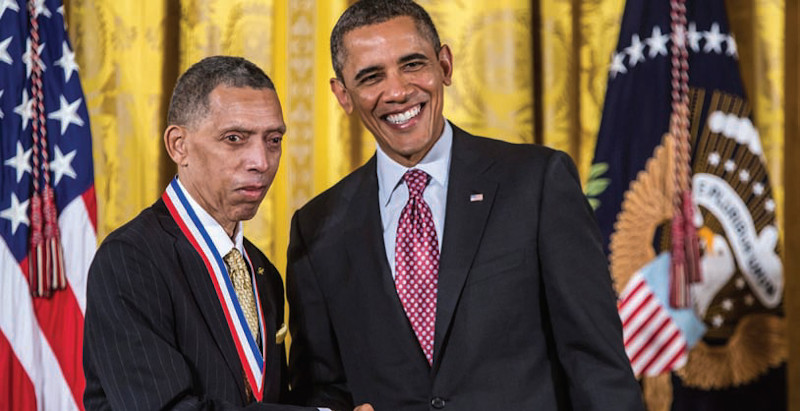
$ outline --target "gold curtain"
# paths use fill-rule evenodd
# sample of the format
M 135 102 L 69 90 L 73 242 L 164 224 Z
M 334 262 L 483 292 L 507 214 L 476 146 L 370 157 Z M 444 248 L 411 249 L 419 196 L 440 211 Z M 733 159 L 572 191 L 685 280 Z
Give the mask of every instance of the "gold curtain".
M 280 171 L 258 215 L 244 227 L 248 235 L 283 272 L 290 220 L 293 211 L 366 160 L 374 150 L 374 142 L 355 118 L 346 117 L 329 91 L 328 80 L 332 75 L 328 41 L 331 28 L 349 0 L 67 0 L 65 10 L 91 117 L 99 214 L 98 235 L 99 240 L 156 200 L 175 171 L 164 151 L 162 138 L 168 100 L 178 74 L 205 55 L 222 54 L 243 55 L 263 67 L 276 83 L 288 128 Z M 574 158 L 584 179 L 588 174 L 600 121 L 610 57 L 616 45 L 625 0 L 419 0 L 433 16 L 444 42 L 451 45 L 455 60 L 454 85 L 447 89 L 445 112 L 449 119 L 475 133 L 515 142 L 537 142 L 566 151 Z M 784 139 L 784 0 L 726 0 L 732 27 L 738 43 L 741 69 L 763 145 L 777 202 L 780 228 L 784 217 L 783 151 Z

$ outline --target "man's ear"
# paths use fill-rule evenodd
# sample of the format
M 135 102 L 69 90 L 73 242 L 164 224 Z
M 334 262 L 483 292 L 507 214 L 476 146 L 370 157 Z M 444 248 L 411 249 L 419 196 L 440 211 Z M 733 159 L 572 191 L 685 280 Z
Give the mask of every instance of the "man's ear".
M 178 167 L 184 167 L 188 165 L 188 153 L 186 141 L 187 135 L 187 131 L 184 127 L 176 125 L 169 125 L 164 133 L 164 142 L 168 154 Z
M 336 97 L 340 105 L 345 111 L 347 114 L 351 114 L 353 110 L 353 106 L 346 88 L 343 82 L 337 78 L 330 78 L 330 84 L 331 90 Z
M 453 66 L 453 56 L 451 51 L 448 45 L 444 44 L 441 48 L 439 52 L 439 63 L 444 75 L 443 82 L 445 85 L 450 86 L 452 82 Z

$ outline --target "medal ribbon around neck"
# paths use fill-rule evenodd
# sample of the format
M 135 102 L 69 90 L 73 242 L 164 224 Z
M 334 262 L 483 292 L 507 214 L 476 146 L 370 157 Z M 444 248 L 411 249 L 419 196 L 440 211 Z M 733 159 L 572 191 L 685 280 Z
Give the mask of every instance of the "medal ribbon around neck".
M 263 396 L 263 385 L 265 370 L 266 338 L 262 343 L 263 351 L 259 350 L 258 346 L 248 326 L 231 281 L 224 261 L 198 217 L 178 183 L 176 177 L 168 186 L 162 197 L 172 217 L 178 225 L 185 236 L 203 260 L 215 289 L 223 311 L 241 363 L 254 396 L 260 402 Z M 244 255 L 250 270 L 250 275 L 253 286 L 261 336 L 265 336 L 265 326 L 257 287 L 252 274 L 254 271 L 249 257 L 245 251 Z

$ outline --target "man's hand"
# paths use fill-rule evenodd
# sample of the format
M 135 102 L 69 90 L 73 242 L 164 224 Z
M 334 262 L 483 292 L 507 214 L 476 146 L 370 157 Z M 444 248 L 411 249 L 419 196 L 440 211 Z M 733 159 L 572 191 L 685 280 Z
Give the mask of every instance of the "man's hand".
M 363 404 L 358 406 L 352 411 L 374 411 L 373 407 L 369 404 Z

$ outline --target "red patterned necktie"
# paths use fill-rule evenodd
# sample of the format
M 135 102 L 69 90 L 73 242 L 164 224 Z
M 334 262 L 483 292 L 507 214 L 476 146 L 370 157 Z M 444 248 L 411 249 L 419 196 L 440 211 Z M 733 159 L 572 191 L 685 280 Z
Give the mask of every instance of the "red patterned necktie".
M 423 193 L 428 181 L 428 174 L 418 169 L 410 169 L 403 177 L 409 192 L 409 199 L 402 211 L 399 221 L 397 232 L 395 262 L 395 282 L 397 291 L 405 311 L 429 364 L 432 364 L 436 310 L 439 261 L 438 241 L 433 218 L 430 208 L 423 198 Z

